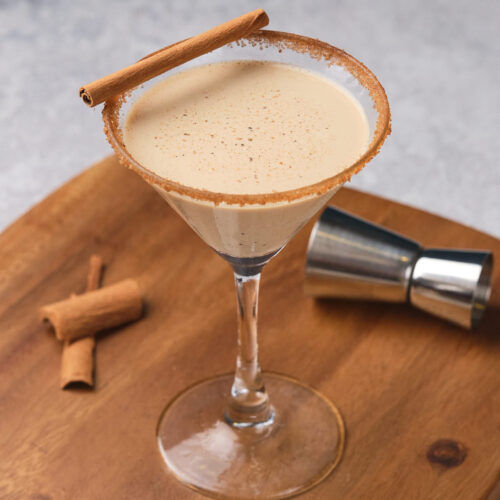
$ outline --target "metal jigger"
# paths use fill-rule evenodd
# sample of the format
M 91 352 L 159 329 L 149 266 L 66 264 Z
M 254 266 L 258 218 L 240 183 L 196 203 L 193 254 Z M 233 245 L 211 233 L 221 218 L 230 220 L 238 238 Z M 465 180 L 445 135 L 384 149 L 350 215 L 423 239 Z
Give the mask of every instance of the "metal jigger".
M 309 242 L 306 265 L 305 291 L 309 296 L 397 302 L 409 302 L 416 307 L 467 328 L 475 328 L 481 319 L 489 297 L 493 260 L 491 252 L 441 249 L 424 249 L 415 241 L 348 213 L 332 207 L 327 207 L 313 228 Z

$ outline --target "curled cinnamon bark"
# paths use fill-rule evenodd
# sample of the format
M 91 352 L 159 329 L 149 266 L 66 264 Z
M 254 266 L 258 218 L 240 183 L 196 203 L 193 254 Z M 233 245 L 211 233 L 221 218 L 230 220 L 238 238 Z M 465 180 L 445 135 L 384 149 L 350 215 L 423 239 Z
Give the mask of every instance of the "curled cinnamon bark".
M 71 341 L 65 341 L 63 348 L 61 365 L 60 388 L 64 389 L 75 383 L 82 383 L 93 388 L 94 380 L 94 362 L 95 340 L 94 336 L 90 336 Z
M 79 94 L 82 99 L 89 107 L 93 107 L 122 92 L 129 90 L 166 71 L 245 36 L 267 25 L 269 21 L 267 14 L 261 9 L 257 9 L 220 25 L 205 32 L 156 51 L 132 65 L 83 86 L 79 90 Z
M 94 378 L 94 363 L 95 341 L 94 336 L 90 336 L 71 341 L 64 341 L 61 365 L 60 387 L 63 389 L 74 383 L 82 383 L 93 388 Z M 86 291 L 88 292 L 99 288 L 100 283 L 103 271 L 103 263 L 102 258 L 96 255 L 92 255 L 90 259 L 89 273 L 87 279 L 87 284 Z M 72 295 L 73 299 L 76 296 Z
M 111 286 L 106 287 L 42 307 L 39 312 L 42 319 L 49 321 L 55 331 L 56 337 L 60 340 L 71 340 L 92 335 L 99 331 L 118 326 L 137 319 L 142 315 L 142 302 L 139 288 L 137 282 L 131 279 L 127 279 Z

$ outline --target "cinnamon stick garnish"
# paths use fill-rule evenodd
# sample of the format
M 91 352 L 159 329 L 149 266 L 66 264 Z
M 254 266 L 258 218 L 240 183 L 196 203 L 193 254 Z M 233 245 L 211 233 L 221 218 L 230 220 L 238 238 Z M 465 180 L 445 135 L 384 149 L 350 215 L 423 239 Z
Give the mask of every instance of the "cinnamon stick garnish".
M 90 387 L 93 387 L 95 340 L 93 335 L 72 341 L 64 340 L 62 355 L 61 368 L 60 387 L 63 389 L 76 382 L 82 383 Z M 102 258 L 96 255 L 92 255 L 90 260 L 89 273 L 87 279 L 86 291 L 88 292 L 99 288 L 103 269 L 103 263 Z
M 137 319 L 142 315 L 142 300 L 137 282 L 131 279 L 127 279 L 116 284 L 96 290 L 42 307 L 39 311 L 41 318 L 50 322 L 55 331 L 56 337 L 60 340 L 71 340 L 92 335 L 99 331 L 118 326 Z
M 193 37 L 174 44 L 159 50 L 142 59 L 134 64 L 86 85 L 79 89 L 79 95 L 88 106 L 93 107 L 120 93 L 131 89 L 159 75 L 164 72 L 202 55 L 243 37 L 269 24 L 269 18 L 263 9 L 257 9 Z

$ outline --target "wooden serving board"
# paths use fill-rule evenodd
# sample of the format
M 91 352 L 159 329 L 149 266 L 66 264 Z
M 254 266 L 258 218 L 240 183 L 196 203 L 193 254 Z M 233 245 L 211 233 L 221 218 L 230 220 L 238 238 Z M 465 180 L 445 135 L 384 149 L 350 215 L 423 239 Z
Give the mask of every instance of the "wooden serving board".
M 0 236 L 0 497 L 42 499 L 185 499 L 200 497 L 170 476 L 161 459 L 155 442 L 155 426 L 163 406 L 186 386 L 206 377 L 232 371 L 235 357 L 235 301 L 230 267 L 203 243 L 148 185 L 110 157 L 82 173 L 23 216 Z M 320 390 L 339 405 L 347 426 L 347 445 L 340 466 L 321 484 L 302 496 L 309 499 L 464 499 L 497 498 L 500 462 L 500 265 L 496 268 L 491 302 L 479 330 L 471 333 L 403 305 L 311 300 L 304 297 L 302 286 L 305 252 L 312 221 L 264 271 L 260 310 L 260 347 L 262 368 L 292 375 Z M 99 337 L 97 345 L 97 383 L 95 391 L 81 390 L 61 391 L 58 386 L 61 344 L 37 321 L 37 306 L 83 291 L 90 254 L 99 253 L 107 264 L 104 284 L 135 276 L 143 289 L 147 305 L 145 319 Z M 429 246 L 492 249 L 500 263 L 500 240 L 430 214 L 349 189 L 342 189 L 333 200 L 336 205 L 412 237 Z M 451 440 L 433 455 L 438 462 L 428 459 L 430 446 L 442 439 Z

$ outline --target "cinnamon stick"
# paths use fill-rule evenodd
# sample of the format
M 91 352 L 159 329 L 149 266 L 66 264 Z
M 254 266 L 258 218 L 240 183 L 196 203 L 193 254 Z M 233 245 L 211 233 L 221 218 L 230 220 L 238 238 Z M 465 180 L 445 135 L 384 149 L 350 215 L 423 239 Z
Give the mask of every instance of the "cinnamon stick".
M 61 364 L 60 388 L 65 389 L 71 384 L 78 382 L 85 384 L 89 387 L 93 387 L 94 383 L 94 362 L 95 336 L 89 336 L 72 341 L 64 341 Z
M 85 384 L 90 387 L 93 387 L 94 360 L 95 344 L 95 338 L 93 335 L 72 341 L 64 340 L 62 355 L 61 368 L 60 387 L 63 389 L 76 382 L 80 382 Z M 103 264 L 102 259 L 98 256 L 92 255 L 90 259 L 89 273 L 87 279 L 86 291 L 88 292 L 99 288 L 103 269 Z
M 79 94 L 82 99 L 89 107 L 93 107 L 120 93 L 131 89 L 159 75 L 164 72 L 202 55 L 243 37 L 269 24 L 269 18 L 263 9 L 257 9 L 193 37 L 161 49 L 153 53 L 130 66 L 83 86 L 79 90 Z
M 131 279 L 127 279 L 116 284 L 96 290 L 68 299 L 44 306 L 39 311 L 41 318 L 50 322 L 55 331 L 56 337 L 60 340 L 71 340 L 92 335 L 99 331 L 117 326 L 138 319 L 142 313 L 142 302 L 139 288 L 137 282 Z
M 87 283 L 86 290 L 87 292 L 95 290 L 99 288 L 103 270 L 103 263 L 102 258 L 96 255 L 92 255 L 90 259 L 89 273 L 87 279 Z

